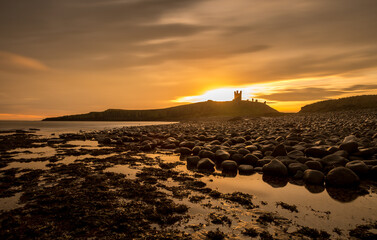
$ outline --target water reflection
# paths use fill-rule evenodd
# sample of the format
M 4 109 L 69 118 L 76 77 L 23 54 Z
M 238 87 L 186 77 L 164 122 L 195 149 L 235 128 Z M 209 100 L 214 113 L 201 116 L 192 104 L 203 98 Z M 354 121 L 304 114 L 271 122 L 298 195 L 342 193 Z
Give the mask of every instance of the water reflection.
M 265 182 L 274 188 L 281 188 L 286 186 L 288 182 L 287 178 L 282 178 L 276 177 L 265 175 L 264 174 L 262 178 L 264 182 Z
M 351 202 L 355 200 L 360 196 L 364 196 L 364 195 L 368 194 L 368 191 L 364 189 L 359 188 L 351 189 L 347 189 L 330 187 L 326 187 L 326 190 L 330 197 L 333 199 L 343 203 Z
M 320 185 L 305 185 L 305 187 L 310 193 L 317 194 L 323 192 L 325 189 L 325 187 Z

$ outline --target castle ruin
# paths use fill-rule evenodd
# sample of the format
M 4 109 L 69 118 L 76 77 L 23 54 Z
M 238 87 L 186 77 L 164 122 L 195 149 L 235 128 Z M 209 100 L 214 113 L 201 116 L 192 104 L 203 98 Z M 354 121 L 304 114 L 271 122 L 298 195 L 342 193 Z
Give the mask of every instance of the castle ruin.
M 234 91 L 234 97 L 233 101 L 238 102 L 242 101 L 242 91 Z

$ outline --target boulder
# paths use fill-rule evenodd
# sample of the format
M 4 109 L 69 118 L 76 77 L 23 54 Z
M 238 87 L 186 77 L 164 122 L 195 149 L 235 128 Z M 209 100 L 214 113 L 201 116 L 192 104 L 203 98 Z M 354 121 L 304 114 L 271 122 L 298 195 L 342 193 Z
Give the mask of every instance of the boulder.
M 201 150 L 201 147 L 200 146 L 196 146 L 192 149 L 192 153 L 195 155 L 198 155 Z
M 258 147 L 254 145 L 247 145 L 245 148 L 251 152 L 258 150 Z
M 295 150 L 291 151 L 287 154 L 289 158 L 290 157 L 292 159 L 296 159 L 300 158 L 305 157 L 304 153 L 302 151 L 298 150 Z
M 243 157 L 243 155 L 238 153 L 234 153 L 236 154 L 231 155 L 231 160 L 233 160 L 237 162 L 238 163 L 240 163 L 242 161 Z
M 251 152 L 245 148 L 240 148 L 239 150 L 238 148 L 238 153 L 244 155 L 248 154 Z
M 349 155 L 348 152 L 347 152 L 344 150 L 340 150 L 335 152 L 334 151 L 333 155 L 337 155 L 341 156 L 345 158 L 348 158 Z
M 316 170 L 317 170 L 321 171 L 323 167 L 321 163 L 321 162 L 313 160 L 312 160 L 305 162 L 305 165 L 307 165 L 309 169 Z
M 343 141 L 339 147 L 339 149 L 347 151 L 349 153 L 353 153 L 358 151 L 358 146 L 357 139 L 354 135 L 350 135 L 346 137 L 345 137 Z
M 213 159 L 215 158 L 215 154 L 212 152 L 208 150 L 201 150 L 199 153 L 199 157 L 204 158 L 208 158 Z
M 188 165 L 193 166 L 197 166 L 198 162 L 199 162 L 200 158 L 199 156 L 188 156 L 186 160 Z
M 180 154 L 183 155 L 191 155 L 192 152 L 190 148 L 186 147 L 180 147 L 179 150 Z
M 325 166 L 345 166 L 348 161 L 347 159 L 339 155 L 331 154 L 326 156 L 320 160 L 324 167 Z
M 320 147 L 310 147 L 306 149 L 305 150 L 305 154 L 308 156 L 321 158 L 325 156 L 331 154 L 328 151 Z
M 370 170 L 370 174 L 372 178 L 373 179 L 377 180 L 377 164 L 376 166 L 372 166 Z
M 340 187 L 351 187 L 355 186 L 359 184 L 359 178 L 353 171 L 348 168 L 344 167 L 337 167 L 328 172 L 328 173 L 326 177 L 326 182 L 329 186 Z
M 308 169 L 304 171 L 304 174 L 303 179 L 306 184 L 319 185 L 323 185 L 325 179 L 325 175 L 320 171 L 311 169 Z
M 258 157 L 253 154 L 249 153 L 250 154 L 246 154 L 241 161 L 240 164 L 251 165 L 253 166 L 256 165 L 259 159 Z
M 151 151 L 152 149 L 152 148 L 151 144 L 148 143 L 143 145 L 140 147 L 141 152 L 142 151 Z
M 223 171 L 237 171 L 237 169 L 238 167 L 236 162 L 231 160 L 226 160 L 222 162 L 221 165 Z
M 355 161 L 347 162 L 346 167 L 350 169 L 360 177 L 366 177 L 367 173 L 368 175 L 369 168 L 363 161 L 357 160 Z
M 215 164 L 211 159 L 207 158 L 203 158 L 199 160 L 197 164 L 197 168 L 200 170 L 210 171 L 214 171 Z
M 190 149 L 190 150 L 194 148 L 195 147 L 195 143 L 190 141 L 184 141 L 180 143 L 179 146 L 180 147 L 186 147 Z
M 288 172 L 287 167 L 281 162 L 278 160 L 274 159 L 269 162 L 269 163 L 264 165 L 262 169 L 262 170 L 264 174 L 279 177 L 283 177 L 287 176 Z
M 284 144 L 280 144 L 276 146 L 273 150 L 271 155 L 275 157 L 280 156 L 286 156 L 287 154 L 286 148 L 285 148 Z
M 303 171 L 300 170 L 299 169 L 293 177 L 295 179 L 302 179 L 304 174 Z
M 339 148 L 339 149 L 344 150 L 348 153 L 350 154 L 358 151 L 358 143 L 356 142 L 349 142 L 345 143 L 342 143 Z
M 305 172 L 304 171 L 308 169 L 308 166 L 304 164 L 300 163 L 292 163 L 288 165 L 288 170 L 289 172 L 292 176 L 297 175 L 295 174 L 299 171 Z
M 223 150 L 217 150 L 215 153 L 216 160 L 217 159 L 221 161 L 227 160 L 230 159 L 230 155 L 227 151 Z
M 254 172 L 254 168 L 252 166 L 248 165 L 241 165 L 237 168 L 239 169 L 239 174 L 242 175 L 250 175 Z

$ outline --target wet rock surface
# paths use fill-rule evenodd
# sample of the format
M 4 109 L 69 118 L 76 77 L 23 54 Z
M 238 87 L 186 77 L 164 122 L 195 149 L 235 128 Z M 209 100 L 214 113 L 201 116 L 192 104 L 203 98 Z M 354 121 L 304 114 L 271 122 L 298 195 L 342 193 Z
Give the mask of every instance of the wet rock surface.
M 290 184 L 301 187 L 314 194 L 326 192 L 333 199 L 344 202 L 351 202 L 360 197 L 376 192 L 377 154 L 377 113 L 372 111 L 361 111 L 356 113 L 332 113 L 248 119 L 237 121 L 186 122 L 168 125 L 120 128 L 111 130 L 62 135 L 49 138 L 37 137 L 37 130 L 12 132 L 6 135 L 0 135 L 0 199 L 9 199 L 18 197 L 16 206 L 0 211 L 0 239 L 50 239 L 59 236 L 69 239 L 99 238 L 108 239 L 134 238 L 139 239 L 235 239 L 247 236 L 265 239 L 277 239 L 328 238 L 330 232 L 296 224 L 278 214 L 266 211 L 270 205 L 290 214 L 301 214 L 302 207 L 279 201 L 272 203 L 259 205 L 253 195 L 236 189 L 232 192 L 222 192 L 210 186 L 211 179 L 234 178 L 239 174 L 246 178 L 262 174 L 264 182 L 277 190 Z M 341 229 L 341 238 L 373 239 L 377 225 L 361 222 L 353 229 Z M 164 161 L 159 157 L 162 153 L 171 156 L 180 155 L 181 161 Z M 71 141 L 98 142 L 98 147 L 79 146 Z M 42 148 L 53 152 L 49 155 L 42 155 L 37 152 Z M 372 220 L 377 221 L 376 217 L 370 216 Z M 235 225 L 237 230 L 231 230 Z

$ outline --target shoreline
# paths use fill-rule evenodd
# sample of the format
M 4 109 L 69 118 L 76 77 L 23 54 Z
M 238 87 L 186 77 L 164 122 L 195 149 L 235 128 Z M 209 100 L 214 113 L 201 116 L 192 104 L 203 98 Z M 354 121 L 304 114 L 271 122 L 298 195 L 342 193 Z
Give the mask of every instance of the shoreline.
M 322 195 L 327 191 L 331 198 L 351 204 L 358 199 L 376 199 L 376 183 L 370 175 L 371 167 L 361 175 L 361 184 L 358 188 L 342 190 L 338 187 L 326 188 L 324 184 L 305 190 L 309 186 L 297 173 L 302 165 L 309 161 L 327 162 L 322 159 L 336 153 L 346 137 L 353 135 L 358 151 L 350 151 L 349 156 L 330 160 L 340 165 L 357 160 L 377 165 L 375 148 L 377 141 L 374 135 L 376 130 L 376 113 L 365 111 L 361 116 L 348 116 L 343 113 L 330 113 L 312 116 L 286 116 L 269 119 L 262 118 L 247 120 L 220 122 L 186 122 L 170 125 L 140 126 L 74 134 L 66 134 L 53 138 L 35 138 L 30 133 L 18 133 L 7 137 L 1 136 L 1 155 L 2 199 L 19 195 L 20 207 L 1 213 L 0 221 L 5 224 L 0 235 L 6 238 L 32 236 L 45 239 L 61 234 L 75 238 L 99 237 L 104 238 L 118 238 L 131 237 L 145 239 L 154 238 L 177 239 L 228 238 L 233 239 L 258 236 L 263 239 L 311 238 L 350 237 L 364 239 L 373 235 L 377 225 L 377 219 L 371 214 L 368 221 L 355 222 L 351 228 L 325 230 L 302 225 L 293 221 L 295 216 L 309 215 L 320 222 L 321 218 L 338 219 L 334 214 L 281 201 L 265 200 L 269 197 L 243 191 L 225 192 L 217 189 L 229 183 L 240 181 L 240 173 L 221 171 L 224 160 L 233 159 L 238 165 L 249 165 L 253 167 L 249 175 L 241 178 L 264 183 L 260 191 L 281 192 L 288 187 L 299 193 L 303 190 Z M 269 177 L 263 167 L 274 160 L 284 163 L 289 172 L 282 178 L 273 175 Z M 187 165 L 200 159 L 207 158 L 215 164 L 216 171 L 202 171 Z M 14 162 L 25 163 L 46 163 L 44 167 L 29 170 L 6 167 Z M 30 159 L 31 150 L 42 147 L 55 150 L 55 154 Z M 335 166 L 330 165 L 320 171 L 326 174 Z M 257 156 L 257 160 L 245 157 L 248 153 Z M 296 162 L 295 172 L 288 166 Z M 26 156 L 15 159 L 20 154 Z M 114 169 L 125 173 L 115 173 Z

